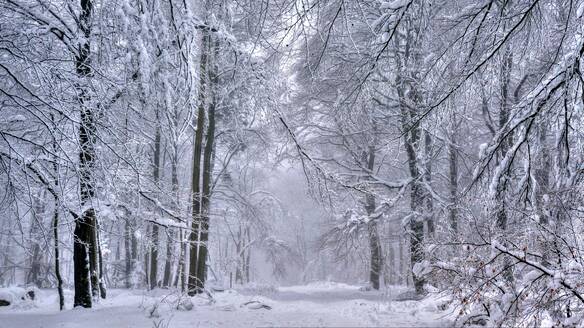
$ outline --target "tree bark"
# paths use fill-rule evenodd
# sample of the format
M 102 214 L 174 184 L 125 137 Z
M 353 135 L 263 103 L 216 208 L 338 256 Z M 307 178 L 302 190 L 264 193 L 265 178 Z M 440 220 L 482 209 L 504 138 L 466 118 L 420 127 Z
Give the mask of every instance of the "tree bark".
M 38 287 L 42 287 L 40 279 L 41 269 L 41 261 L 42 259 L 40 241 L 38 234 L 42 227 L 42 218 L 45 210 L 44 201 L 44 192 L 39 192 L 37 196 L 33 197 L 33 205 L 32 203 L 33 210 L 32 214 L 33 218 L 31 221 L 30 234 L 29 236 L 32 247 L 30 261 L 30 269 L 27 275 L 26 280 L 27 284 L 32 284 Z
M 427 228 L 427 233 L 430 238 L 434 237 L 435 232 L 434 213 L 433 198 L 429 189 L 432 188 L 432 156 L 431 152 L 432 144 L 432 138 L 429 131 L 426 129 L 423 130 L 424 138 L 424 182 L 426 187 L 424 189 L 424 196 L 425 210 L 424 214 L 425 218 L 424 220 L 426 224 Z
M 102 299 L 106 298 L 105 276 L 105 275 L 103 258 L 101 248 L 101 244 L 99 232 L 99 225 L 96 219 L 96 241 L 98 253 L 99 268 L 98 266 L 99 274 L 99 294 Z
M 208 110 L 208 123 L 205 147 L 203 158 L 203 172 L 201 208 L 201 219 L 199 236 L 199 244 L 197 260 L 198 260 L 197 269 L 197 279 L 201 284 L 203 288 L 206 280 L 207 270 L 208 243 L 209 229 L 209 214 L 211 195 L 211 187 L 213 166 L 212 159 L 212 155 L 214 150 L 215 128 L 215 100 L 213 95 Z M 210 88 L 212 93 L 216 88 L 216 70 L 213 66 L 210 71 Z
M 382 250 L 378 230 L 377 221 L 372 218 L 376 208 L 376 203 L 375 196 L 372 190 L 369 190 L 369 193 L 365 194 L 365 208 L 370 220 L 367 225 L 370 250 L 370 283 L 373 289 L 379 290 L 380 286 L 380 276 L 383 265 L 383 261 Z M 375 150 L 374 146 L 369 146 L 367 151 L 364 155 L 364 162 L 366 165 L 368 172 L 373 172 L 375 161 Z
M 80 44 L 76 58 L 76 70 L 81 82 L 77 87 L 79 103 L 81 107 L 79 135 L 80 148 L 79 159 L 79 178 L 81 201 L 81 205 L 86 208 L 82 214 L 75 219 L 74 240 L 74 281 L 75 289 L 74 306 L 92 307 L 92 290 L 97 291 L 98 287 L 96 232 L 96 212 L 91 206 L 91 202 L 95 195 L 93 171 L 95 163 L 96 122 L 93 109 L 89 107 L 90 97 L 87 81 L 92 75 L 90 46 L 91 24 L 91 19 L 93 8 L 91 0 L 81 0 L 81 9 L 78 23 L 84 37 Z
M 178 287 L 179 281 L 180 278 L 180 290 L 184 292 L 187 287 L 187 282 L 185 277 L 186 271 L 187 273 L 186 262 L 187 244 L 185 240 L 185 234 L 182 229 L 179 229 L 179 233 L 180 249 L 179 259 L 177 267 L 177 272 L 175 277 L 174 286 Z
M 189 239 L 190 245 L 190 261 L 189 266 L 188 289 L 189 296 L 202 292 L 203 285 L 198 276 L 199 254 L 200 245 L 199 240 L 202 227 L 201 206 L 201 199 L 202 195 L 200 182 L 201 178 L 201 163 L 204 125 L 205 121 L 205 104 L 207 88 L 207 68 L 208 52 L 209 36 L 207 32 L 203 32 L 201 61 L 200 66 L 200 85 L 198 111 L 195 137 L 193 147 L 192 192 L 192 225 Z
M 398 59 L 398 72 L 396 80 L 398 96 L 400 100 L 401 122 L 405 138 L 405 146 L 409 171 L 412 181 L 410 195 L 410 207 L 412 212 L 409 225 L 410 243 L 410 266 L 416 293 L 420 294 L 424 293 L 423 287 L 425 283 L 425 278 L 413 274 L 414 266 L 424 260 L 423 244 L 424 240 L 424 222 L 430 220 L 428 211 L 431 207 L 431 196 L 424 186 L 425 178 L 420 169 L 424 166 L 418 155 L 421 144 L 421 129 L 418 114 L 416 110 L 417 106 L 421 101 L 418 84 L 420 80 L 419 72 L 415 71 L 411 72 L 407 71 L 405 61 L 410 58 L 416 63 L 421 61 L 420 54 L 413 43 L 413 38 L 418 30 L 408 31 L 406 38 L 406 51 L 402 59 Z M 409 87 L 409 93 L 404 92 Z M 417 53 L 411 54 L 412 50 Z
M 451 116 L 452 129 L 449 134 L 448 146 L 449 178 L 449 199 L 448 214 L 451 232 L 453 236 L 456 236 L 458 231 L 458 181 L 458 155 L 456 145 L 457 141 L 456 136 L 456 131 L 458 128 L 458 124 L 456 121 L 456 116 L 453 112 Z
M 455 141 L 454 136 L 452 136 L 448 146 L 449 174 L 449 202 L 450 200 L 449 209 L 449 214 L 450 228 L 453 234 L 456 235 L 458 231 L 458 210 L 457 206 L 458 188 L 458 168 L 457 151 L 455 147 Z
M 544 127 L 540 126 L 537 131 L 539 148 L 536 158 L 540 160 L 536 161 L 535 177 L 537 184 L 535 193 L 536 203 L 535 201 L 536 211 L 540 224 L 545 225 L 549 224 L 549 216 L 546 210 L 549 206 L 549 201 L 546 196 L 549 191 L 550 183 L 550 172 L 552 172 L 552 166 L 550 153 L 547 144 L 546 132 Z
M 173 238 L 176 238 L 176 233 L 174 229 L 170 228 L 167 234 L 166 255 L 165 268 L 164 270 L 163 285 L 170 288 L 171 282 L 172 260 L 173 242 Z M 178 170 L 178 145 L 174 145 L 174 152 L 172 157 L 171 170 L 171 179 L 173 195 L 175 199 L 175 204 L 174 208 L 178 211 L 179 210 L 178 191 L 179 193 Z M 179 126 L 175 120 L 175 130 Z
M 501 70 L 501 79 L 500 83 L 501 91 L 501 106 L 499 114 L 499 131 L 503 128 L 509 119 L 509 113 L 511 109 L 509 103 L 509 88 L 512 63 L 512 55 L 508 46 L 507 46 L 504 53 L 503 64 Z M 497 184 L 495 199 L 495 209 L 496 225 L 502 230 L 507 230 L 508 221 L 505 196 L 507 180 L 504 174 L 502 178 Z M 509 137 L 501 141 L 500 151 L 499 153 L 502 158 L 505 156 L 511 145 L 513 140 Z
M 93 210 L 89 209 L 84 212 L 82 217 L 76 219 L 74 234 L 74 283 L 75 287 L 74 306 L 80 306 L 88 308 L 92 307 L 92 301 L 91 284 L 89 276 L 90 274 L 90 266 L 88 246 L 90 238 L 89 234 L 90 234 L 92 230 L 89 226 L 90 219 L 94 214 Z
M 52 221 L 53 229 L 54 244 L 55 262 L 55 274 L 57 281 L 57 288 L 59 296 L 59 309 L 62 310 L 64 309 L 64 301 L 63 284 L 63 280 L 60 271 L 60 261 L 59 240 L 58 229 L 59 221 L 58 202 L 55 196 L 54 202 L 55 206 L 53 214 L 53 223 Z
M 59 309 L 62 311 L 64 308 L 63 280 L 61 275 L 60 266 L 59 234 L 58 230 L 59 222 L 59 204 L 58 199 L 56 193 L 53 196 L 54 207 L 53 212 L 53 219 L 52 223 L 54 243 L 55 269 L 55 274 L 57 281 L 57 287 L 59 298 Z M 57 156 L 58 148 L 57 141 L 53 138 L 53 172 L 55 176 L 55 182 L 54 180 L 55 189 L 58 189 L 59 183 L 59 173 L 57 161 Z M 51 115 L 51 120 L 55 123 L 53 115 Z
M 98 244 L 98 240 L 97 217 L 95 211 L 93 211 L 91 216 L 88 217 L 89 226 L 91 231 L 90 230 L 89 235 L 90 244 L 88 255 L 89 253 L 90 269 L 90 279 L 91 283 L 92 295 L 95 299 L 99 298 L 100 292 L 100 279 L 99 260 L 100 254 Z
M 250 268 L 251 264 L 251 247 L 249 247 L 251 242 L 250 230 L 250 226 L 246 226 L 245 229 L 245 236 L 244 238 L 245 242 L 244 246 L 245 248 L 243 252 L 244 257 L 243 262 L 244 267 L 243 268 L 245 282 L 247 283 L 251 282 Z
M 404 106 L 401 106 L 402 116 L 402 126 L 404 131 L 408 131 L 405 135 L 405 146 L 407 157 L 409 171 L 412 182 L 410 194 L 410 207 L 412 212 L 409 225 L 410 241 L 410 266 L 413 273 L 413 268 L 416 263 L 420 263 L 424 257 L 423 251 L 424 229 L 424 192 L 422 182 L 423 177 L 419 169 L 419 162 L 416 148 L 420 142 L 420 132 L 419 123 L 414 123 L 411 127 L 408 122 L 412 120 L 412 116 Z M 424 278 L 413 274 L 413 280 L 416 293 L 420 294 L 423 293 L 423 287 L 425 282 Z M 403 95 L 402 91 L 397 92 Z
M 133 260 L 132 247 L 132 239 L 133 231 L 131 227 L 130 219 L 126 212 L 125 220 L 124 235 L 125 261 L 125 288 L 131 288 L 132 286 Z
M 171 276 L 172 262 L 172 250 L 174 230 L 170 228 L 167 232 L 166 251 L 164 268 L 162 286 L 166 287 L 170 287 Z
M 156 224 L 152 224 L 152 241 L 150 249 L 150 280 L 150 289 L 154 289 L 158 284 L 158 260 L 159 238 L 159 226 Z M 156 127 L 154 143 L 153 170 L 153 178 L 155 187 L 158 187 L 160 178 L 160 169 L 161 147 L 161 135 L 159 117 L 158 110 L 156 110 Z

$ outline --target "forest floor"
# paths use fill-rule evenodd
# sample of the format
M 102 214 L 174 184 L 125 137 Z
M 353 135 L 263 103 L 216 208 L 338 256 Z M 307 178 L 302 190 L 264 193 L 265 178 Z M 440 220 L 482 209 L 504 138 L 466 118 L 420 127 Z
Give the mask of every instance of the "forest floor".
M 56 292 L 52 290 L 40 290 L 38 299 L 32 304 L 0 308 L 0 328 L 16 328 L 20 327 L 41 328 L 63 327 L 70 328 L 125 327 L 199 327 L 203 328 L 210 327 L 444 327 L 449 326 L 448 313 L 440 310 L 446 302 L 444 298 L 430 296 L 420 301 L 407 300 L 402 302 L 393 299 L 406 290 L 402 288 L 391 288 L 384 292 L 363 291 L 357 286 L 328 282 L 320 282 L 307 285 L 273 288 L 249 287 L 215 293 L 212 301 L 205 297 L 186 298 L 166 290 L 156 290 L 152 292 L 116 289 L 109 291 L 109 296 L 91 309 L 71 309 L 72 293 L 66 292 L 67 310 L 59 312 Z M 186 310 L 190 305 L 195 305 L 191 310 Z

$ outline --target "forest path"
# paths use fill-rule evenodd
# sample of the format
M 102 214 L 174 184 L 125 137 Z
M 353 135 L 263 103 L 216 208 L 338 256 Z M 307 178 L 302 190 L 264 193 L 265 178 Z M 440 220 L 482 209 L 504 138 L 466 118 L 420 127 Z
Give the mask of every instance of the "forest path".
M 281 287 L 274 291 L 264 291 L 247 288 L 238 291 L 230 290 L 215 294 L 215 302 L 199 297 L 194 298 L 195 309 L 188 311 L 176 311 L 177 298 L 173 296 L 166 296 L 169 291 L 161 290 L 146 294 L 140 291 L 110 290 L 110 297 L 91 309 L 76 309 L 60 312 L 56 311 L 56 297 L 54 291 L 41 291 L 41 301 L 32 309 L 0 309 L 0 328 L 28 327 L 33 328 L 77 328 L 126 327 L 130 328 L 155 327 L 198 327 L 202 328 L 211 327 L 433 327 L 448 326 L 448 322 L 444 318 L 444 313 L 438 310 L 439 300 L 434 298 L 420 301 L 390 301 L 393 297 L 404 289 L 393 289 L 386 293 L 374 291 L 361 291 L 358 286 L 327 282 L 299 286 Z M 253 309 L 258 303 L 244 304 L 253 301 L 270 306 L 271 309 Z M 69 292 L 68 301 L 73 297 Z

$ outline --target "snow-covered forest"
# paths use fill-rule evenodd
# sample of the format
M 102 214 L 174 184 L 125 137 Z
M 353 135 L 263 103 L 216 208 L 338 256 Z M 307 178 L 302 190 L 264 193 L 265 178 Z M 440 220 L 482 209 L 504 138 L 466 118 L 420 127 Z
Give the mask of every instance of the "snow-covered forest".
M 377 327 L 449 326 L 584 327 L 584 193 L 584 0 L 0 0 L 0 327 L 165 327 L 354 326 Z

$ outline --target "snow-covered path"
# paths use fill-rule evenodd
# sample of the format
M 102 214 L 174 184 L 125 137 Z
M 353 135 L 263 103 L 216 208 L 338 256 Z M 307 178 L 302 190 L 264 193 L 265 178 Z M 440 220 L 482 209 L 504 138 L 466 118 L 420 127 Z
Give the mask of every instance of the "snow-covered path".
M 264 291 L 252 289 L 245 289 L 238 291 L 230 290 L 215 294 L 215 303 L 203 298 L 194 298 L 195 307 L 190 311 L 176 310 L 177 295 L 164 296 L 169 291 L 158 291 L 157 295 L 145 294 L 137 291 L 111 290 L 110 297 L 92 309 L 76 309 L 60 312 L 56 311 L 55 296 L 44 291 L 40 294 L 44 301 L 29 309 L 0 309 L 0 328 L 37 327 L 49 328 L 56 327 L 76 328 L 121 327 L 284 327 L 435 327 L 448 325 L 443 313 L 437 307 L 439 303 L 434 299 L 419 301 L 390 301 L 394 295 L 368 291 L 360 291 L 358 286 L 327 282 L 301 286 L 281 287 L 276 291 Z M 259 301 L 272 309 L 254 309 L 253 305 L 243 305 L 251 301 Z

